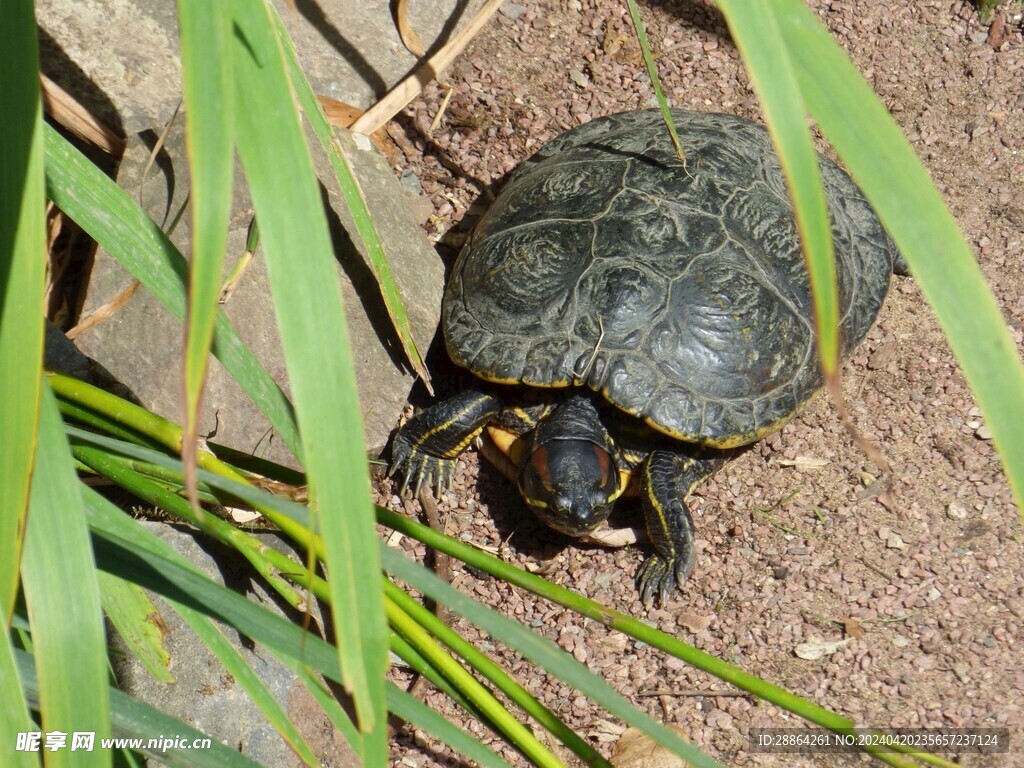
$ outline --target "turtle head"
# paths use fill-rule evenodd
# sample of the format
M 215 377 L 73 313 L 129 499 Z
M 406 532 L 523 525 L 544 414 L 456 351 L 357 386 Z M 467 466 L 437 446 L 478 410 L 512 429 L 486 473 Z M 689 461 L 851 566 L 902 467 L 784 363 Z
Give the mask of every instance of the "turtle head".
M 571 536 L 582 536 L 594 530 L 607 519 L 620 492 L 619 472 L 614 457 L 614 447 L 592 403 L 586 398 L 572 398 L 561 405 L 535 430 L 522 457 L 518 478 L 520 492 L 528 504 L 543 521 L 556 530 Z

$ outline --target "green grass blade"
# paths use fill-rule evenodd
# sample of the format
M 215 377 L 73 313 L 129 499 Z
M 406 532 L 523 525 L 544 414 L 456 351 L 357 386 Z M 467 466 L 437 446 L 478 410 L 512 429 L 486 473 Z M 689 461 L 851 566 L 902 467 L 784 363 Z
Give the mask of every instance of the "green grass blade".
M 421 654 L 397 632 L 392 631 L 390 637 L 390 645 L 392 652 L 408 665 L 411 670 L 427 679 L 438 689 L 478 720 L 487 724 L 486 717 L 474 707 L 473 703 L 468 699 L 439 671 Z M 394 586 L 390 580 L 384 577 L 386 583 Z M 397 590 L 402 591 L 397 587 L 393 587 Z
M 548 639 L 474 601 L 397 551 L 382 545 L 382 559 L 389 573 L 484 629 L 495 639 L 512 648 L 597 702 L 609 712 L 643 731 L 697 768 L 721 768 L 720 764 L 664 726 L 638 710 L 613 689 L 610 685 Z
M 967 379 L 990 428 L 1020 511 L 1024 514 L 1024 370 L 995 299 L 955 221 L 901 131 L 847 57 L 801 0 L 780 0 L 772 8 L 796 67 L 801 90 L 811 113 L 849 169 L 891 234 L 934 312 Z
M 230 50 L 231 18 L 229 4 L 202 0 L 178 0 L 186 124 L 185 129 L 189 161 L 192 252 L 190 266 L 184 368 L 184 429 L 183 452 L 187 488 L 193 505 L 198 508 L 195 479 L 195 457 L 202 395 L 218 309 L 218 300 L 231 206 L 234 156 L 233 118 Z
M 334 139 L 333 130 L 298 61 L 293 44 L 276 10 L 271 5 L 270 10 L 286 61 L 288 74 L 304 114 L 328 157 L 359 236 L 366 248 L 370 266 L 380 288 L 386 310 L 412 370 L 432 392 L 429 372 L 413 337 L 407 314 L 364 197 L 340 143 Z
M 42 123 L 36 27 L 32 0 L 15 0 L 5 4 L 0 32 L 0 142 L 0 272 L 0 396 L 0 431 L 5 445 L 0 455 L 0 626 L 6 631 L 18 592 L 18 571 L 36 440 L 41 384 L 39 373 L 42 364 L 43 338 L 45 252 Z
M 85 488 L 84 495 L 90 527 L 97 542 L 98 562 L 101 567 L 134 580 L 175 603 L 182 604 L 235 628 L 260 643 L 285 663 L 319 671 L 330 679 L 341 682 L 337 651 L 319 638 L 303 633 L 301 628 L 203 576 L 196 568 L 168 545 L 146 531 L 94 491 Z M 398 715 L 427 731 L 482 765 L 501 766 L 507 765 L 492 752 L 416 700 L 389 683 L 386 688 L 387 706 Z M 283 509 L 304 508 L 284 500 L 279 500 Z M 176 463 L 167 457 L 158 457 L 169 465 Z M 114 442 L 99 437 L 97 444 Z M 255 495 L 268 495 L 254 489 L 248 489 Z
M 380 523 L 511 584 L 515 585 L 673 655 L 689 664 L 821 727 L 835 730 L 854 728 L 855 723 L 831 711 L 765 681 L 632 617 L 609 609 L 572 591 L 554 584 L 424 525 L 384 508 L 377 508 Z M 900 755 L 875 752 L 876 757 L 895 766 L 909 765 Z
M 4 691 L 4 701 L 0 711 L 0 751 L 5 766 L 13 768 L 36 768 L 41 764 L 36 753 L 16 750 L 18 734 L 26 733 L 35 731 L 24 696 L 13 693 L 23 689 L 22 677 L 19 673 L 15 657 L 15 651 L 9 633 L 4 629 L 0 634 L 0 691 Z M 35 670 L 29 670 L 33 676 Z
M 287 713 L 270 690 L 248 663 L 212 622 L 202 614 L 179 604 L 176 609 L 204 644 L 217 658 L 227 671 L 242 688 L 251 700 L 260 710 L 268 722 L 308 767 L 320 765 L 311 747 L 291 721 Z
M 651 53 L 644 25 L 637 4 L 635 0 L 625 0 L 645 65 L 654 91 L 655 97 L 669 133 L 680 162 L 685 164 L 685 154 L 675 124 L 669 103 L 664 93 L 654 59 Z
M 818 353 L 826 377 L 833 375 L 839 368 L 839 322 L 838 299 L 832 237 L 817 157 L 806 122 L 806 113 L 793 65 L 770 7 L 763 13 L 751 14 L 749 4 L 736 0 L 719 0 L 718 5 L 725 17 L 734 40 L 746 63 L 786 177 L 812 287 Z
M 163 644 L 163 623 L 158 609 L 140 587 L 115 576 L 98 572 L 102 604 L 105 613 L 131 653 L 140 661 L 157 683 L 174 683 L 175 679 L 169 670 L 170 657 Z
M 109 703 L 107 693 L 107 659 L 99 587 L 77 479 L 55 399 L 47 386 L 43 391 L 40 413 L 39 439 L 22 564 L 22 580 L 31 627 L 40 689 L 43 731 L 95 732 L 97 739 L 109 736 Z M 73 753 L 70 749 L 55 751 L 47 757 L 47 766 L 110 766 L 112 753 L 107 749 Z
M 140 744 L 129 747 L 123 744 L 119 748 L 129 748 L 159 760 L 160 764 L 174 768 L 264 768 L 234 749 L 209 738 L 210 745 L 203 748 L 190 748 L 197 740 L 208 739 L 205 734 L 146 704 L 104 684 L 104 695 L 109 697 L 113 733 L 117 739 L 140 739 Z M 39 701 L 40 686 L 35 674 L 33 656 L 23 651 L 15 651 L 15 657 L 26 694 L 30 701 Z M 190 745 L 186 748 L 162 750 L 147 746 L 149 740 L 163 737 L 180 738 Z M 73 752 L 65 750 L 70 755 L 74 755 L 74 766 L 86 765 L 84 757 L 92 753 L 81 750 Z M 113 750 L 101 748 L 98 735 L 93 751 L 111 755 Z
M 130 272 L 179 320 L 185 319 L 185 287 L 187 283 L 187 262 L 161 230 L 131 198 L 48 125 L 45 130 L 46 171 L 47 193 L 57 206 L 79 225 Z M 290 404 L 282 391 L 243 342 L 223 312 L 218 312 L 213 351 L 227 370 L 265 415 L 291 451 L 301 460 L 301 452 Z
M 533 764 L 542 768 L 558 768 L 563 765 L 527 728 L 514 717 L 509 712 L 494 695 L 454 659 L 415 621 L 395 603 L 389 600 L 386 604 L 389 622 L 426 660 L 443 674 L 467 698 L 508 741 L 519 749 Z
M 408 722 L 435 736 L 445 743 L 485 768 L 509 768 L 509 764 L 483 745 L 424 704 L 396 686 L 389 683 L 387 689 L 387 702 L 389 710 Z
M 388 663 L 387 630 L 379 581 L 380 567 L 361 419 L 339 281 L 322 202 L 270 12 L 263 3 L 234 2 L 235 21 L 236 115 L 239 151 L 250 186 L 257 217 L 303 446 L 303 463 L 308 475 L 311 504 L 322 526 L 337 636 L 345 687 L 353 695 L 365 744 L 363 756 L 369 766 L 387 763 L 384 676 Z

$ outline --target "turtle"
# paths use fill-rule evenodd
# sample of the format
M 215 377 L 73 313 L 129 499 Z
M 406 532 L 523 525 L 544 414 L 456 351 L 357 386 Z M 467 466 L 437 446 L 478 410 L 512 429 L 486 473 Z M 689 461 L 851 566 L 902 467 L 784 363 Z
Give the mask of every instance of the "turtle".
M 658 110 L 631 111 L 599 118 L 561 134 L 521 164 L 473 230 L 452 267 L 441 306 L 443 336 L 449 357 L 479 382 L 418 413 L 395 432 L 389 473 L 416 493 L 425 482 L 438 493 L 451 483 L 456 459 L 486 426 L 516 465 L 518 487 L 527 505 L 549 526 L 572 537 L 588 534 L 606 520 L 616 500 L 632 487 L 639 493 L 653 550 L 637 570 L 636 583 L 643 603 L 664 602 L 686 581 L 695 565 L 694 527 L 686 501 L 692 491 L 738 451 L 784 426 L 821 387 L 811 290 L 781 166 L 766 128 L 740 116 L 675 109 L 673 115 L 686 157 L 681 165 Z M 873 326 L 887 293 L 892 273 L 906 268 L 888 233 L 853 180 L 834 161 L 818 156 L 835 248 L 842 356 L 845 360 Z

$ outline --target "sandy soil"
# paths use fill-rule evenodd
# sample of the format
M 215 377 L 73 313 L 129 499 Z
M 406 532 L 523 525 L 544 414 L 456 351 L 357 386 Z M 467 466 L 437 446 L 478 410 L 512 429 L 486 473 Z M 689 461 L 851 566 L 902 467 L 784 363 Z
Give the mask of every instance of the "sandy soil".
M 962 757 L 962 765 L 1024 766 L 1024 676 L 1019 648 L 1024 600 L 1021 522 L 985 426 L 934 317 L 912 279 L 898 279 L 876 328 L 845 370 L 845 389 L 857 426 L 880 446 L 896 470 L 893 495 L 878 497 L 877 469 L 854 447 L 825 398 L 819 397 L 797 420 L 732 463 L 698 491 L 693 507 L 701 554 L 691 582 L 669 605 L 645 612 L 632 582 L 642 552 L 590 547 L 554 534 L 535 521 L 503 477 L 471 454 L 460 464 L 456 487 L 439 501 L 449 534 L 491 547 L 519 566 L 537 563 L 549 578 L 627 613 L 861 723 L 905 727 L 1010 727 L 1016 754 Z M 990 30 L 965 3 L 941 1 L 812 0 L 811 4 L 900 123 L 943 194 L 974 250 L 1019 345 L 1024 327 L 1024 52 L 1017 4 Z M 541 0 L 508 4 L 446 77 L 454 96 L 436 133 L 426 135 L 444 92 L 435 86 L 409 108 L 401 127 L 399 164 L 418 179 L 434 207 L 425 226 L 437 237 L 462 221 L 463 229 L 510 169 L 550 138 L 595 116 L 653 105 L 623 4 L 615 0 Z M 728 765 L 859 765 L 860 758 L 750 754 L 745 747 L 748 727 L 796 725 L 788 714 L 729 691 L 725 684 L 605 628 L 457 567 L 454 584 L 549 636 L 651 714 L 681 727 L 695 743 Z M 709 2 L 669 0 L 643 11 L 672 103 L 758 118 L 757 103 L 723 22 Z M 621 729 L 583 699 L 493 642 L 482 646 L 510 667 L 546 704 L 606 751 Z M 408 766 L 444 764 L 450 755 L 405 733 L 394 758 Z M 799 643 L 845 640 L 851 642 L 819 661 L 800 660 L 793 651 Z M 381 480 L 381 503 L 416 514 L 418 507 Z M 462 714 L 440 694 L 429 690 L 426 700 L 457 720 Z M 522 759 L 494 737 L 468 726 L 514 762 Z

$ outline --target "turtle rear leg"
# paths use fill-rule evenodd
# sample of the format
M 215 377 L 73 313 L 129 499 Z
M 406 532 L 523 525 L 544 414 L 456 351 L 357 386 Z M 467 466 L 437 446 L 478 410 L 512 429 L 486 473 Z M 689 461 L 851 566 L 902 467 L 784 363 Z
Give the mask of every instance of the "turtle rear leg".
M 496 418 L 502 407 L 501 399 L 473 389 L 460 393 L 417 414 L 398 430 L 394 438 L 389 476 L 400 475 L 400 494 L 410 487 L 415 495 L 425 482 L 439 495 L 442 489 L 449 486 L 453 478 L 456 459 L 487 424 Z
M 685 501 L 693 488 L 720 468 L 732 452 L 716 451 L 691 455 L 667 449 L 658 449 L 651 453 L 641 470 L 640 493 L 649 537 L 655 550 L 641 566 L 637 575 L 637 584 L 644 605 L 650 605 L 656 594 L 664 606 L 673 587 L 680 587 L 693 570 L 695 559 L 693 523 Z

